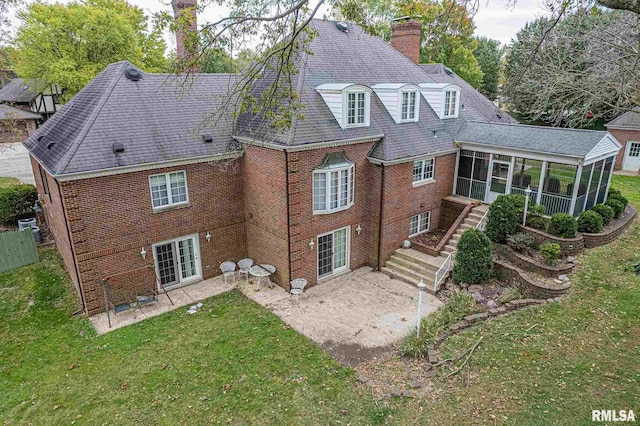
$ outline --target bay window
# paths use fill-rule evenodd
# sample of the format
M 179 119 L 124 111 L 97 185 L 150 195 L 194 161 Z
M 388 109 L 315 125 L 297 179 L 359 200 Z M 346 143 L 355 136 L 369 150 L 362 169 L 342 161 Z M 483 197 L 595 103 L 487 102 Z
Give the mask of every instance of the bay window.
M 323 213 L 342 210 L 349 208 L 354 202 L 354 165 L 348 167 L 336 170 L 317 170 L 313 172 L 313 209 L 314 213 Z

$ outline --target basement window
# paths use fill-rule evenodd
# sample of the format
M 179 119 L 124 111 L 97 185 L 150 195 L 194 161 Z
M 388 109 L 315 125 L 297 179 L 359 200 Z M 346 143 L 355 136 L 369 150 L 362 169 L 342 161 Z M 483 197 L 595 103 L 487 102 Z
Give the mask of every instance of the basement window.
M 410 226 L 409 237 L 413 237 L 428 231 L 430 227 L 430 211 L 429 211 L 415 215 L 410 218 Z
M 179 171 L 170 173 L 158 174 L 149 176 L 150 189 L 151 193 L 152 205 L 154 210 L 169 206 L 183 205 L 188 203 L 188 191 L 185 171 Z

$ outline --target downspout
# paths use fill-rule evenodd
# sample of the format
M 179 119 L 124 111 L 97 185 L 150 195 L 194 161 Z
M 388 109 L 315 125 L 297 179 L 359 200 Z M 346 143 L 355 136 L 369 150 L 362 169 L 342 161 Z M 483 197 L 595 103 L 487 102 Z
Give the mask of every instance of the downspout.
M 384 194 L 385 165 L 380 165 L 381 169 L 381 175 L 380 196 L 379 217 L 378 248 L 378 261 L 377 270 L 381 270 L 382 266 L 381 267 L 382 261 L 382 243 L 383 221 L 383 216 Z
M 80 281 L 81 281 L 77 264 L 75 252 L 72 241 L 71 236 L 69 225 L 67 218 L 66 212 L 66 208 L 64 204 L 64 197 L 63 197 L 59 181 L 56 179 L 54 179 L 56 183 L 61 202 L 64 222 L 65 222 L 65 226 L 73 260 L 74 268 L 76 276 L 77 277 L 80 296 L 81 308 L 73 313 L 72 312 L 72 316 L 75 316 L 85 311 L 86 308 L 83 289 Z
M 291 281 L 292 275 L 292 269 L 291 236 L 291 232 L 290 213 L 291 215 L 290 207 L 289 184 L 289 169 L 288 152 L 285 148 L 284 152 L 285 160 L 285 180 L 286 188 L 285 195 L 286 193 L 287 219 L 287 232 L 288 254 L 289 282 Z

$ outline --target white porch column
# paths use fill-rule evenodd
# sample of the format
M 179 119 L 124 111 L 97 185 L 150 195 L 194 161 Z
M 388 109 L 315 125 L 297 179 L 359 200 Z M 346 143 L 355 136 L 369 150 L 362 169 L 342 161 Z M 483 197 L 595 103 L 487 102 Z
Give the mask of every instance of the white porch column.
M 491 182 L 493 165 L 493 153 L 490 153 L 487 177 L 485 183 L 486 185 L 484 199 L 485 203 L 489 198 L 489 195 Z
M 611 168 L 608 179 L 605 196 L 603 203 L 607 203 L 606 202 L 608 198 L 608 193 L 610 189 L 610 185 L 613 174 L 614 169 L 617 155 L 613 157 L 613 160 L 611 164 Z M 605 163 L 606 165 L 606 160 Z
M 574 211 L 577 197 L 579 189 L 579 185 L 581 180 L 581 177 L 583 166 L 581 161 L 577 169 L 576 176 L 574 182 L 574 186 L 573 188 L 571 201 L 570 205 L 569 214 L 574 215 Z
M 589 179 L 589 183 L 587 187 L 586 197 L 585 198 L 583 207 L 583 211 L 586 210 L 586 206 L 589 198 L 589 194 L 590 192 L 593 174 L 593 172 L 595 168 L 596 163 L 592 163 L 591 166 L 591 170 Z
M 515 162 L 515 156 L 512 156 L 510 165 L 509 172 L 506 185 L 507 185 L 506 190 L 506 194 L 510 194 L 511 192 L 512 180 L 514 172 Z
M 458 149 L 456 157 L 455 170 L 452 192 L 453 195 L 457 195 L 457 191 L 458 173 L 459 169 L 460 153 L 461 149 Z
M 599 180 L 598 182 L 597 189 L 594 202 L 594 205 L 598 203 L 598 198 L 600 190 L 600 188 L 602 180 L 603 173 L 606 165 L 606 159 L 601 161 L 603 161 L 603 163 L 602 168 L 600 172 Z
M 539 183 L 538 187 L 538 191 L 536 197 L 536 204 L 540 204 L 544 187 L 544 183 L 546 175 L 547 167 L 548 163 L 547 161 L 543 161 L 541 171 Z

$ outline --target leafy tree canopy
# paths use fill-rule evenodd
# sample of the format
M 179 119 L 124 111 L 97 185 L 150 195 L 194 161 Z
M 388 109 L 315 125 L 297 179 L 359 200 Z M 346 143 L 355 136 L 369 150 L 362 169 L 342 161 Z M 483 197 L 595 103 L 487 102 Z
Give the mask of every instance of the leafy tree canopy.
M 65 89 L 65 99 L 70 98 L 109 64 L 118 61 L 127 60 L 147 71 L 152 72 L 163 71 L 166 61 L 164 54 L 166 46 L 158 29 L 147 31 L 147 19 L 141 9 L 130 5 L 123 0 L 87 0 L 71 2 L 67 4 L 48 4 L 37 2 L 31 4 L 18 15 L 21 21 L 15 40 L 15 46 L 19 54 L 16 70 L 21 77 L 42 79 L 45 83 L 56 83 Z
M 498 86 L 502 69 L 502 58 L 504 50 L 499 41 L 480 36 L 475 38 L 478 44 L 478 48 L 474 51 L 474 55 L 483 73 L 482 82 L 478 90 L 493 101 L 497 98 Z

